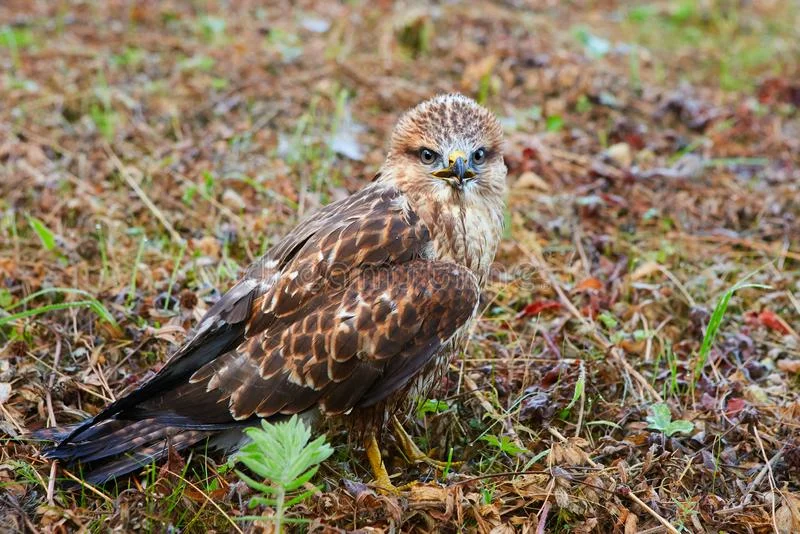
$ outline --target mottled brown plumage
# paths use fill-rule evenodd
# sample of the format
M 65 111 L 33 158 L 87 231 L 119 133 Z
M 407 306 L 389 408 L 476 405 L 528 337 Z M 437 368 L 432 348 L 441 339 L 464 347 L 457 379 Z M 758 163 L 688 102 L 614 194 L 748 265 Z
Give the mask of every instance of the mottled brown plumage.
M 374 182 L 347 198 L 329 205 L 306 219 L 249 268 L 243 278 L 211 308 L 190 337 L 155 377 L 69 432 L 57 435 L 61 442 L 46 453 L 51 457 L 81 462 L 89 472 L 89 481 L 101 482 L 165 455 L 167 442 L 177 449 L 187 448 L 210 436 L 251 424 L 258 418 L 274 419 L 291 414 L 315 413 L 352 418 L 383 416 L 409 396 L 426 390 L 461 342 L 472 319 L 501 234 L 506 173 L 502 157 L 502 129 L 493 114 L 461 95 L 444 95 L 425 102 L 405 114 L 394 130 L 387 158 Z

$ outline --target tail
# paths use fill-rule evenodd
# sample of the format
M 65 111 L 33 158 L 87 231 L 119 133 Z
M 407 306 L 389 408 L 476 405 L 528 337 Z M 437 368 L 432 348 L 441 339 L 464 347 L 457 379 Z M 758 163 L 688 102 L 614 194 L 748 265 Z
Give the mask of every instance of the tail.
M 102 483 L 140 468 L 165 457 L 170 449 L 181 451 L 217 434 L 226 434 L 228 430 L 238 432 L 252 421 L 234 419 L 227 402 L 230 394 L 221 390 L 209 391 L 206 382 L 192 381 L 191 377 L 200 369 L 236 349 L 243 342 L 253 299 L 261 286 L 257 280 L 245 278 L 224 295 L 205 315 L 198 328 L 157 374 L 130 393 L 117 399 L 95 416 L 69 429 L 39 431 L 34 437 L 57 441 L 56 445 L 42 451 L 46 457 L 62 460 L 69 464 L 79 464 L 86 480 L 92 483 Z
M 77 439 L 68 439 L 76 427 L 60 429 L 44 429 L 33 434 L 36 439 L 60 441 L 60 443 L 43 449 L 43 455 L 48 458 L 61 460 L 68 464 L 78 464 L 83 473 L 84 480 L 94 484 L 102 484 L 113 478 L 125 475 L 166 457 L 170 446 L 178 451 L 188 448 L 217 433 L 215 430 L 198 430 L 165 425 L 154 419 L 144 419 L 136 421 L 113 419 L 107 419 L 82 431 Z

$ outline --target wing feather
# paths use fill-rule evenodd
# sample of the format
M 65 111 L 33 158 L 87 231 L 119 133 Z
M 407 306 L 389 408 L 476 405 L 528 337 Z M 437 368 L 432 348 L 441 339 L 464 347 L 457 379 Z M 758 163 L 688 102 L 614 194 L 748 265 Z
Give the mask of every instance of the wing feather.
M 474 313 L 479 293 L 475 277 L 465 268 L 453 264 L 421 260 L 359 274 L 345 289 L 330 292 L 325 306 L 307 310 L 304 319 L 288 324 L 279 323 L 243 345 L 226 357 L 229 364 L 213 373 L 211 389 L 219 391 L 221 397 L 229 397 L 229 408 L 238 420 L 253 416 L 270 417 L 278 413 L 297 413 L 318 402 L 328 414 L 343 413 L 353 408 L 369 406 L 404 388 L 468 321 Z M 261 356 L 270 352 L 277 339 L 280 344 L 283 366 L 275 373 L 277 358 Z M 321 352 L 311 351 L 314 336 L 321 340 L 317 344 L 328 349 Z M 208 376 L 207 370 L 201 370 L 195 378 Z M 332 324 L 331 328 L 313 330 L 324 324 Z M 258 374 L 251 374 L 254 367 L 259 369 Z M 241 375 L 250 377 L 243 383 Z

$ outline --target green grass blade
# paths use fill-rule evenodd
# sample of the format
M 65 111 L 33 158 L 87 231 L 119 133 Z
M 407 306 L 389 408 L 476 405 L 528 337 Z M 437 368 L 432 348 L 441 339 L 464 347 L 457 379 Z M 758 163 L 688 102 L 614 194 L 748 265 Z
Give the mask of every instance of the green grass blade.
M 51 251 L 56 248 L 56 238 L 52 231 L 48 229 L 44 222 L 39 219 L 32 216 L 28 215 L 28 220 L 31 227 L 37 235 L 42 243 L 42 244 L 46 250 Z
M 718 301 L 711 316 L 700 348 L 698 352 L 698 359 L 695 367 L 693 384 L 695 383 L 707 361 L 710 349 L 717 335 L 726 312 L 731 298 L 736 291 L 747 288 L 770 289 L 770 287 L 760 284 L 752 284 L 742 283 L 750 277 L 748 275 L 742 282 L 738 283 L 725 292 Z
M 87 298 L 83 300 L 72 302 L 55 303 L 8 315 L 5 317 L 0 317 L 0 326 L 20 319 L 37 315 L 51 311 L 73 308 L 88 307 L 101 319 L 118 329 L 119 325 L 109 311 L 95 298 L 89 293 L 80 289 L 68 288 L 48 288 L 32 293 L 4 311 L 8 311 L 18 308 L 39 297 L 50 294 L 73 294 L 82 296 Z

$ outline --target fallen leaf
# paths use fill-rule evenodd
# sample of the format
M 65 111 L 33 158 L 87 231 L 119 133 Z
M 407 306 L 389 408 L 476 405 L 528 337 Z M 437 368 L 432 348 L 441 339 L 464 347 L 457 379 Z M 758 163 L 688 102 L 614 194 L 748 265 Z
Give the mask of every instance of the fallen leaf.
M 740 412 L 746 407 L 746 401 L 741 398 L 732 398 L 728 400 L 727 405 L 726 412 L 729 417 L 733 417 Z
M 777 362 L 777 367 L 782 371 L 789 373 L 795 374 L 800 373 L 800 360 L 796 360 L 782 359 Z
M 628 168 L 632 163 L 633 158 L 631 148 L 627 143 L 622 142 L 611 145 L 606 151 L 605 155 L 619 167 L 624 168 Z
M 759 313 L 758 318 L 760 324 L 772 330 L 774 330 L 784 335 L 791 333 L 790 329 L 783 319 L 770 310 L 766 309 Z
M 600 290 L 604 287 L 602 283 L 599 279 L 592 277 L 583 280 L 576 285 L 574 289 L 575 292 L 580 292 L 588 290 Z
M 516 317 L 518 319 L 538 315 L 547 310 L 556 310 L 560 309 L 561 305 L 558 301 L 548 300 L 543 300 L 539 301 L 536 301 L 525 306 L 522 311 L 519 312 Z
M 792 494 L 787 494 L 784 498 L 784 503 L 775 513 L 775 525 L 779 533 L 783 534 L 787 534 L 800 531 L 800 498 Z
M 532 171 L 525 171 L 518 179 L 515 183 L 515 188 L 530 189 L 538 189 L 546 192 L 550 191 L 550 186 L 542 177 Z
M 654 273 L 663 271 L 661 265 L 655 262 L 646 262 L 637 268 L 630 276 L 632 280 L 636 281 L 649 276 Z

